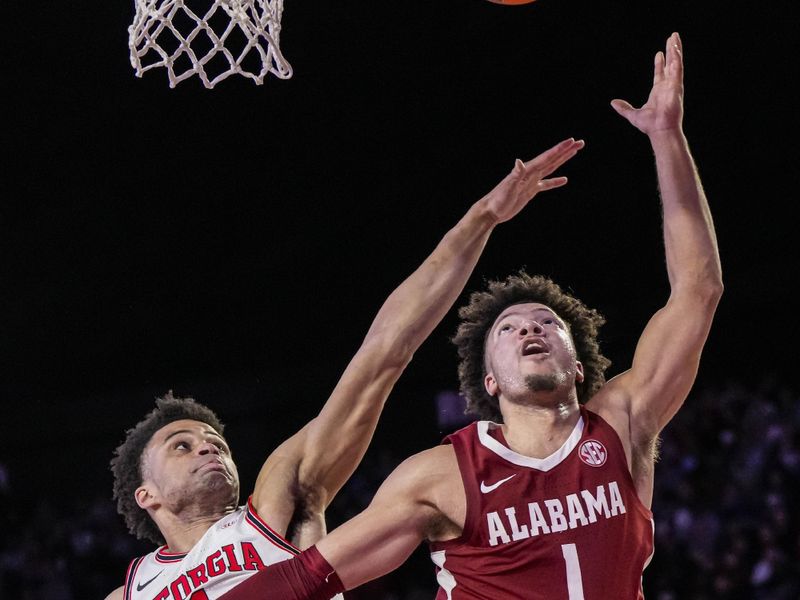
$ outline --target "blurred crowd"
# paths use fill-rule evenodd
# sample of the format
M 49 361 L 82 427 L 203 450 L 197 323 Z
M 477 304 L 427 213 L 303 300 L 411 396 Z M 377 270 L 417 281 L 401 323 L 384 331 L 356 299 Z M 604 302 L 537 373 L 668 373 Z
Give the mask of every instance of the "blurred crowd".
M 800 596 L 800 404 L 795 393 L 768 379 L 753 389 L 730 383 L 718 389 L 696 389 L 662 435 L 653 504 L 656 540 L 654 557 L 645 572 L 644 587 L 647 600 L 797 600 Z M 69 600 L 102 598 L 121 584 L 130 558 L 151 551 L 152 547 L 129 536 L 110 498 L 110 490 L 81 490 L 72 497 L 17 498 L 12 477 L 0 456 L 0 598 L 18 600 Z M 435 594 L 433 568 L 422 546 L 399 571 L 347 593 L 347 600 L 430 600 Z M 381 481 L 402 458 L 383 450 L 369 456 L 330 507 L 328 521 L 334 527 L 366 506 Z
M 653 560 L 645 573 L 645 592 L 657 600 L 695 599 L 797 600 L 800 596 L 800 414 L 798 398 L 773 382 L 765 381 L 755 390 L 732 384 L 720 390 L 708 390 L 693 396 L 663 433 L 659 463 L 656 468 L 654 504 L 656 548 Z

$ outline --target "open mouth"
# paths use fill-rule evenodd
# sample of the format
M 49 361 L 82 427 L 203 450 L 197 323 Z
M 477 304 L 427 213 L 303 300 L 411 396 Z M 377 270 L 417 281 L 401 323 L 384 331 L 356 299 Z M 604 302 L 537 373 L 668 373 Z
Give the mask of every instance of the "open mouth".
M 540 340 L 530 340 L 523 345 L 522 350 L 522 356 L 529 356 L 542 354 L 546 354 L 548 350 L 547 346 Z

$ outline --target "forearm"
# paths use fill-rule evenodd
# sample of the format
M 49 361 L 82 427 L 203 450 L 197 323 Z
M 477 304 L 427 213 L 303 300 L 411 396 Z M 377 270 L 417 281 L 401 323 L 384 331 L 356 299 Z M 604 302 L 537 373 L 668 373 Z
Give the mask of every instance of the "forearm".
M 583 141 L 570 138 L 557 144 L 526 163 L 518 160 L 511 172 L 487 194 L 473 205 L 454 227 L 448 231 L 433 251 L 417 269 L 401 283 L 380 308 L 362 344 L 317 418 L 311 422 L 297 444 L 300 451 L 296 453 L 299 483 L 321 492 L 319 505 L 323 508 L 352 472 L 366 449 L 388 394 L 420 345 L 439 323 L 463 290 L 495 226 L 514 217 L 539 193 L 560 187 L 567 183 L 566 177 L 549 177 L 553 172 L 576 154 L 584 145 Z
M 386 479 L 368 508 L 333 531 L 327 536 L 294 558 L 268 567 L 221 597 L 225 600 L 253 600 L 261 598 L 272 600 L 327 600 L 335 594 L 358 586 L 383 575 L 400 566 L 420 543 L 427 524 L 439 514 L 434 501 L 436 486 L 442 482 L 442 478 L 428 456 L 419 455 L 407 460 Z
M 434 250 L 426 259 L 387 299 L 376 316 L 366 337 L 365 344 L 377 337 L 385 337 L 391 340 L 394 359 L 410 360 L 411 356 L 441 320 L 460 294 L 474 268 L 497 221 L 493 214 L 486 208 L 486 202 L 480 199 L 443 238 Z
M 679 129 L 658 132 L 649 137 L 654 151 L 663 211 L 664 242 L 669 280 L 674 291 L 688 285 L 693 289 L 706 288 L 716 291 L 721 285 L 721 267 L 713 222 L 705 194 L 685 137 Z
M 330 566 L 313 546 L 295 558 L 271 565 L 255 574 L 220 597 L 220 600 L 257 600 L 261 598 L 271 600 L 328 600 L 344 590 L 339 578 Z
M 353 471 L 365 452 L 388 394 L 417 349 L 453 304 L 466 283 L 496 222 L 481 200 L 474 204 L 463 218 L 448 232 L 429 256 L 389 297 L 379 311 L 361 347 L 348 366 L 327 403 L 308 427 L 298 470 L 299 482 L 318 491 L 319 507 L 324 508 Z

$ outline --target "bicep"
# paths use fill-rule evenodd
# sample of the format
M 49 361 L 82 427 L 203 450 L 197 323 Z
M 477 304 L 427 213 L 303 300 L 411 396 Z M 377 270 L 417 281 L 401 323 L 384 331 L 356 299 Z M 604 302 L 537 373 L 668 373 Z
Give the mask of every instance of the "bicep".
M 405 462 L 385 481 L 366 510 L 333 531 L 317 544 L 317 548 L 335 570 L 348 590 L 390 572 L 400 566 L 426 537 L 427 531 L 439 512 L 428 496 L 428 490 L 423 487 L 424 483 L 415 471 L 414 467 Z
M 273 528 L 283 533 L 294 516 L 302 522 L 310 515 L 323 512 L 332 499 L 359 463 L 370 441 L 385 399 L 395 377 L 366 368 L 364 360 L 354 360 L 319 414 L 271 453 L 260 470 L 253 492 L 253 503 L 260 516 L 268 520 Z M 369 381 L 365 380 L 365 372 L 370 374 Z M 309 515 L 296 514 L 299 510 Z
M 423 539 L 423 529 L 415 526 L 406 511 L 401 508 L 385 504 L 378 506 L 372 506 L 335 530 L 317 543 L 317 547 L 335 570 L 347 589 L 351 589 L 392 571 L 401 565 L 411 554 Z
M 309 422 L 297 436 L 296 473 L 298 484 L 319 500 L 320 507 L 324 509 L 358 466 L 371 440 L 388 395 L 410 360 L 417 343 L 412 344 L 406 339 L 410 326 L 399 327 L 397 322 L 406 322 L 403 318 L 382 318 L 375 321 L 364 341 L 349 363 L 337 384 L 317 416 Z
M 390 391 L 402 372 L 405 364 L 386 359 L 391 355 L 391 350 L 384 347 L 381 340 L 365 343 L 351 362 L 320 412 L 306 427 L 303 452 L 300 458 L 298 477 L 302 483 L 317 488 L 325 497 L 325 504 L 329 502 L 351 475 L 360 462 L 372 438 L 379 418 Z
M 303 449 L 307 426 L 284 442 L 270 454 L 261 468 L 252 495 L 252 504 L 258 515 L 269 524 L 272 529 L 284 536 L 301 500 L 299 496 L 302 492 L 299 488 L 297 478 L 298 468 Z

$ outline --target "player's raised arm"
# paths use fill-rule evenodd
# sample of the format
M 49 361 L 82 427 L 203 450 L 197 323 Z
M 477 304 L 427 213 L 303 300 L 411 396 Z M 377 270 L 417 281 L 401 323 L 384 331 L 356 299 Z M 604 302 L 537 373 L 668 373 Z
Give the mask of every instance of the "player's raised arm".
M 412 273 L 387 299 L 378 312 L 366 336 L 319 415 L 274 452 L 266 462 L 259 476 L 253 498 L 257 510 L 279 528 L 288 524 L 295 506 L 276 496 L 274 482 L 294 480 L 308 514 L 319 514 L 356 468 L 368 445 L 388 394 L 417 349 L 444 316 L 461 292 L 495 226 L 514 217 L 539 192 L 562 186 L 567 182 L 566 177 L 549 177 L 555 170 L 575 155 L 584 146 L 583 141 L 569 138 L 527 162 L 517 161 L 514 168 L 492 191 L 475 203 L 445 236 L 417 270 Z M 308 545 L 310 540 L 299 540 L 302 546 Z
M 683 129 L 683 55 L 680 36 L 674 32 L 667 41 L 665 52 L 659 52 L 655 55 L 653 85 L 647 102 L 638 110 L 623 100 L 613 100 L 612 105 L 616 111 L 649 137 L 654 152 L 663 211 L 663 230 L 670 295 L 666 304 L 651 319 L 638 342 L 631 369 L 609 385 L 609 389 L 622 390 L 630 400 L 631 436 L 634 443 L 654 438 L 681 406 L 695 380 L 700 359 L 723 288 L 717 242 L 710 210 Z

